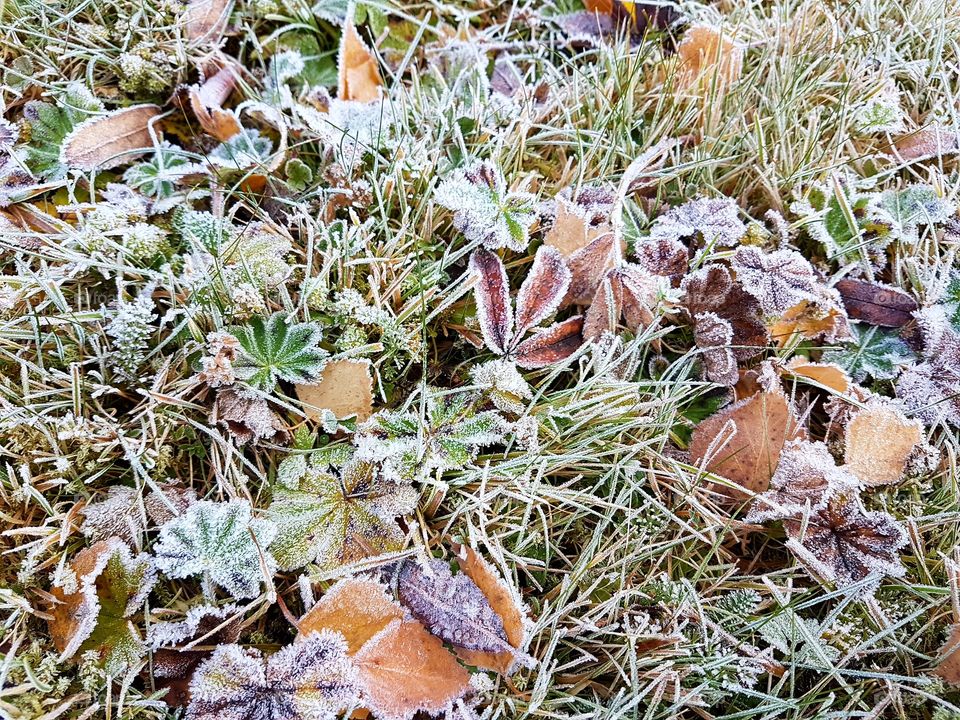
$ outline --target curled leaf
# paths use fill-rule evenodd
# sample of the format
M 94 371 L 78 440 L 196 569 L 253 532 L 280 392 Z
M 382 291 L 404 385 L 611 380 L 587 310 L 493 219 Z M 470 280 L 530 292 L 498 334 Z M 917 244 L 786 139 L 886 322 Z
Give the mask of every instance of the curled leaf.
M 470 270 L 476 278 L 475 295 L 481 332 L 489 349 L 499 354 L 505 354 L 509 348 L 513 335 L 513 313 L 505 267 L 499 257 L 485 248 L 478 248 L 471 256 L 469 264 Z
M 233 4 L 232 0 L 188 0 L 183 15 L 183 21 L 186 37 L 194 43 L 201 42 L 217 45 L 224 31 Z
M 802 377 L 829 388 L 841 394 L 847 393 L 851 384 L 851 380 L 844 369 L 834 363 L 818 363 L 812 362 L 801 356 L 795 356 L 784 367 L 785 371 L 795 376 Z
M 567 267 L 561 254 L 556 250 L 547 246 L 541 246 L 537 252 L 532 266 L 520 289 L 517 299 L 516 322 L 516 335 L 520 336 L 529 329 L 537 325 L 556 312 L 570 285 L 571 273 Z
M 574 353 L 583 343 L 582 331 L 583 327 L 583 316 L 575 316 L 539 331 L 518 345 L 511 355 L 517 365 L 526 369 L 538 369 L 560 362 Z

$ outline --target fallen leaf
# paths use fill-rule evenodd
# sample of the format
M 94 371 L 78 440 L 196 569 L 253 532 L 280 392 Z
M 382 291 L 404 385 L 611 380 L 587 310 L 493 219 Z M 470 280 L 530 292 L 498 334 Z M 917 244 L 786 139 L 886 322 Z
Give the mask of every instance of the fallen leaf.
M 607 232 L 597 237 L 586 246 L 569 257 L 567 262 L 571 272 L 571 282 L 561 307 L 572 305 L 588 305 L 592 303 L 601 282 L 606 273 L 616 265 L 623 252 L 622 241 L 618 249 L 615 233 Z
M 701 80 L 711 84 L 714 80 L 719 91 L 723 91 L 730 84 L 739 79 L 743 71 L 744 49 L 719 28 L 707 25 L 694 25 L 687 29 L 677 49 L 677 54 L 680 60 L 677 78 L 678 87 L 682 90 L 689 89 Z
M 211 44 L 218 44 L 223 33 L 233 4 L 232 0 L 188 0 L 183 15 L 183 23 L 186 36 L 191 42 L 205 41 Z
M 556 312 L 568 289 L 572 275 L 560 252 L 550 246 L 538 248 L 533 264 L 520 288 L 517 298 L 515 335 L 518 337 Z
M 341 38 L 338 57 L 338 99 L 357 101 L 363 103 L 371 102 L 380 99 L 383 84 L 376 58 L 360 37 L 351 18 L 345 23 Z
M 356 416 L 358 422 L 363 422 L 371 416 L 373 408 L 373 380 L 371 374 L 369 361 L 345 359 L 329 362 L 324 366 L 319 382 L 315 384 L 297 384 L 295 388 L 298 397 L 303 404 L 307 417 L 315 421 L 322 420 L 319 410 L 331 410 L 338 419 Z
M 445 648 L 440 640 L 432 635 L 417 621 L 393 620 L 388 626 L 366 643 L 354 657 L 358 670 L 359 681 L 367 705 L 375 714 L 395 720 L 410 720 L 419 710 L 434 715 L 466 694 L 470 687 L 469 674 Z
M 190 105 L 203 130 L 221 142 L 224 142 L 243 131 L 240 122 L 234 113 L 221 107 L 229 95 L 235 83 L 235 76 L 231 69 L 223 68 L 200 86 L 192 86 L 189 91 Z
M 518 366 L 527 369 L 539 369 L 564 360 L 576 351 L 583 343 L 582 331 L 583 327 L 583 317 L 578 315 L 539 331 L 519 344 L 511 355 Z
M 704 469 L 734 482 L 753 494 L 766 491 L 777 466 L 782 448 L 787 440 L 802 439 L 805 435 L 786 399 L 781 393 L 759 392 L 751 397 L 733 404 L 698 424 L 693 433 L 689 450 L 692 463 L 699 465 L 705 462 Z M 732 499 L 741 499 L 748 496 L 741 490 L 717 484 L 712 488 Z
M 69 167 L 83 170 L 108 169 L 127 162 L 153 148 L 153 139 L 147 125 L 162 112 L 158 105 L 144 104 L 121 109 L 106 115 L 94 117 L 76 126 L 64 140 L 61 153 L 64 161 Z
M 783 369 L 790 374 L 806 378 L 831 389 L 841 394 L 846 394 L 849 390 L 851 381 L 846 372 L 839 366 L 832 363 L 820 363 L 812 362 L 801 356 L 796 356 L 790 360 Z
M 583 248 L 600 235 L 610 231 L 608 220 L 612 202 L 610 191 L 603 195 L 603 204 L 594 202 L 601 193 L 599 188 L 583 189 L 574 201 L 562 193 L 556 197 L 556 214 L 554 223 L 544 238 L 544 244 L 557 249 L 565 258 Z
M 353 655 L 368 641 L 393 621 L 404 619 L 404 609 L 392 599 L 381 584 L 372 580 L 356 579 L 344 579 L 333 585 L 300 621 L 298 626 L 301 637 L 325 629 L 340 633 L 347 640 L 348 654 Z
M 909 134 L 898 137 L 893 144 L 896 152 L 903 161 L 909 162 L 956 153 L 960 147 L 960 134 L 938 123 L 934 123 Z
M 224 427 L 241 445 L 251 441 L 257 443 L 262 441 L 278 443 L 285 442 L 289 435 L 280 417 L 263 397 L 258 395 L 249 396 L 236 391 L 233 387 L 227 386 L 218 390 L 210 415 L 210 422 Z
M 880 402 L 874 402 L 853 416 L 846 429 L 845 467 L 859 478 L 866 485 L 871 487 L 895 483 L 901 479 L 907 459 L 923 438 L 922 425 L 918 420 L 910 420 L 901 411 Z
M 960 686 L 960 653 L 956 652 L 960 649 L 960 624 L 951 624 L 946 641 L 941 645 L 937 653 L 937 666 L 933 669 L 932 674 L 938 676 L 948 684 L 955 687 Z
M 771 338 L 781 347 L 787 344 L 795 333 L 806 339 L 824 338 L 828 342 L 833 342 L 850 336 L 850 325 L 845 311 L 839 304 L 831 301 L 811 302 L 805 300 L 786 310 L 779 319 L 771 323 L 769 330 Z
M 476 279 L 474 291 L 481 330 L 485 342 L 490 350 L 501 355 L 506 354 L 513 338 L 513 311 L 509 293 L 509 284 L 503 263 L 493 252 L 481 247 L 472 253 L 469 263 L 469 270 Z
M 897 328 L 901 327 L 912 319 L 912 313 L 918 309 L 918 303 L 904 291 L 888 286 L 855 279 L 845 279 L 836 283 L 835 288 L 840 294 L 849 317 L 877 326 Z

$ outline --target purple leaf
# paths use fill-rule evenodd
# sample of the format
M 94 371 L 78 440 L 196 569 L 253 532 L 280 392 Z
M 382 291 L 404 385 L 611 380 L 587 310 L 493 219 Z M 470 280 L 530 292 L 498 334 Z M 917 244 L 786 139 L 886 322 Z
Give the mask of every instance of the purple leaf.
M 509 286 L 504 265 L 498 256 L 483 248 L 479 248 L 472 253 L 469 264 L 470 271 L 476 276 L 477 280 L 474 290 L 482 336 L 489 349 L 501 355 L 506 354 L 513 335 L 513 316 L 509 293 Z
M 556 311 L 569 288 L 572 275 L 561 254 L 554 248 L 542 245 L 537 252 L 534 262 L 520 289 L 517 300 L 516 336 L 520 337 L 524 332 L 540 323 Z

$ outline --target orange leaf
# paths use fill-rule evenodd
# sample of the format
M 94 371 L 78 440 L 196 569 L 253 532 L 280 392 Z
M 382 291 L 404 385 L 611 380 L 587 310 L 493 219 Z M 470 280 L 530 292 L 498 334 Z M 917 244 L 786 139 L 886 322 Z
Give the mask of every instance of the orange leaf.
M 846 467 L 868 486 L 878 486 L 898 482 L 903 474 L 906 462 L 912 451 L 922 441 L 922 426 L 919 421 L 909 419 L 896 409 L 880 403 L 873 403 L 853 416 L 846 429 L 846 444 L 845 459 Z
M 230 69 L 224 68 L 206 81 L 200 87 L 194 86 L 190 88 L 190 103 L 194 113 L 203 130 L 223 143 L 243 130 L 239 120 L 233 112 L 224 110 L 221 106 L 229 95 L 235 83 L 235 77 Z
M 687 29 L 677 49 L 680 65 L 677 80 L 679 88 L 683 90 L 689 89 L 701 80 L 709 84 L 715 80 L 720 91 L 742 76 L 744 55 L 743 48 L 725 35 L 721 29 L 706 25 L 696 25 Z
M 192 41 L 206 41 L 212 44 L 218 43 L 225 29 L 232 4 L 232 0 L 188 0 L 183 16 L 184 27 L 187 38 Z
M 353 655 L 370 639 L 385 628 L 392 621 L 404 618 L 403 608 L 389 597 L 381 585 L 373 580 L 349 579 L 339 582 L 327 591 L 319 602 L 300 620 L 299 629 L 301 636 L 328 628 L 341 633 L 347 641 L 349 654 Z
M 706 470 L 735 482 L 750 492 L 759 493 L 768 489 L 770 479 L 775 471 L 785 441 L 805 437 L 806 433 L 800 426 L 785 397 L 780 393 L 759 392 L 755 395 L 731 405 L 703 421 L 695 428 L 690 447 L 691 462 L 698 465 L 706 460 Z M 741 499 L 747 496 L 741 490 L 717 484 L 713 489 L 733 499 Z
M 511 646 L 518 649 L 523 645 L 525 638 L 523 619 L 523 610 L 519 602 L 517 594 L 502 580 L 494 568 L 478 553 L 467 545 L 454 546 L 461 571 L 473 580 L 486 598 L 491 607 L 502 620 L 507 639 Z M 516 660 L 516 654 L 507 652 L 489 653 L 457 648 L 457 655 L 470 665 L 499 672 L 508 675 Z
M 821 385 L 825 386 L 842 394 L 846 394 L 850 387 L 850 379 L 846 372 L 840 366 L 830 363 L 819 363 L 811 362 L 805 358 L 798 356 L 792 359 L 785 367 L 786 371 L 794 375 L 807 378 Z
M 947 639 L 938 651 L 938 664 L 931 673 L 941 678 L 948 684 L 955 687 L 960 686 L 960 638 L 960 624 L 952 624 L 950 628 L 950 632 Z
M 409 720 L 419 711 L 436 714 L 469 690 L 469 674 L 457 661 L 456 657 L 444 648 L 440 640 L 432 635 L 417 621 L 393 620 L 384 630 L 367 642 L 355 656 L 360 682 L 369 708 L 378 716 Z
M 557 198 L 556 218 L 553 226 L 547 233 L 544 239 L 544 244 L 556 248 L 564 257 L 568 257 L 577 251 L 585 247 L 598 236 L 609 231 L 609 225 L 591 226 L 584 214 L 576 212 L 574 204 L 564 198 Z
M 366 103 L 379 99 L 383 83 L 375 56 L 358 35 L 352 20 L 348 20 L 345 24 L 341 39 L 338 60 L 338 100 L 352 100 Z
M 847 317 L 841 308 L 836 306 L 821 307 L 805 300 L 787 310 L 782 317 L 770 326 L 770 336 L 782 348 L 796 332 L 806 339 L 814 339 L 823 335 L 829 339 L 844 337 L 849 333 Z
M 358 421 L 363 421 L 371 417 L 373 404 L 372 381 L 369 362 L 345 359 L 326 363 L 319 383 L 310 385 L 302 384 L 296 385 L 297 396 L 303 404 L 308 418 L 320 421 L 320 409 L 330 410 L 339 418 L 356 415 Z
M 129 107 L 88 120 L 80 124 L 65 138 L 62 149 L 62 156 L 68 166 L 83 170 L 104 169 L 125 163 L 153 147 L 153 141 L 147 124 L 161 113 L 160 107 L 150 104 Z

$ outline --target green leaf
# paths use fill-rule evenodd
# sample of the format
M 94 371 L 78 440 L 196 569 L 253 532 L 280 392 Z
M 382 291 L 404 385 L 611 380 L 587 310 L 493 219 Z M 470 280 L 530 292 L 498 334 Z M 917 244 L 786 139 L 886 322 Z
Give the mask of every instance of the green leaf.
M 303 190 L 313 181 L 313 173 L 309 166 L 297 158 L 291 158 L 285 165 L 284 171 L 287 177 L 287 181 L 291 188 L 295 190 Z
M 268 392 L 273 391 L 278 380 L 296 383 L 311 383 L 319 378 L 329 356 L 319 345 L 322 335 L 321 327 L 315 323 L 288 323 L 288 317 L 282 313 L 275 313 L 268 319 L 256 317 L 246 325 L 233 330 L 241 345 L 241 351 L 235 366 L 236 375 L 252 387 Z
M 909 347 L 893 332 L 876 327 L 850 323 L 853 340 L 841 349 L 825 351 L 822 361 L 834 363 L 845 369 L 855 382 L 862 382 L 868 375 L 877 380 L 887 380 L 895 378 L 899 374 L 901 366 L 914 363 L 916 359 Z

